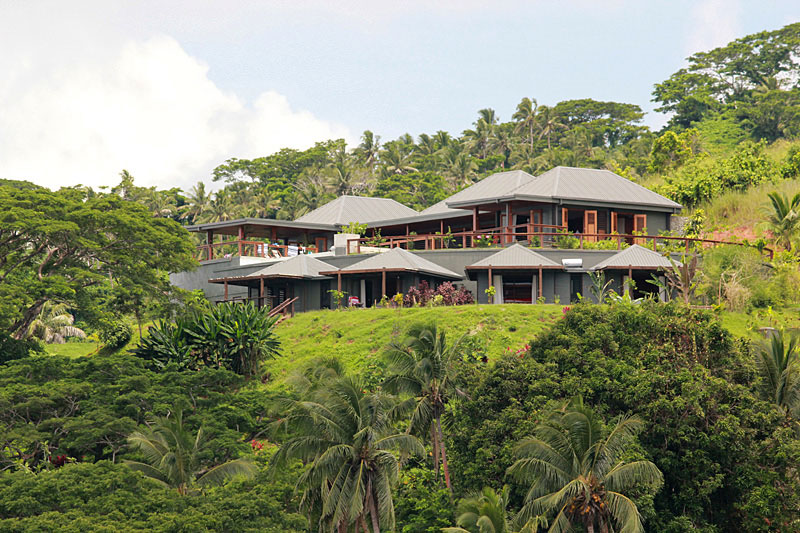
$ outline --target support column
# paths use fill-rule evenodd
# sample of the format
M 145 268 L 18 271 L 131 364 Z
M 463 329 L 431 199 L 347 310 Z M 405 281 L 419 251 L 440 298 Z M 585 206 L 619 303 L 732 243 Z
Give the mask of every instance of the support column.
M 264 292 L 265 288 L 264 279 L 263 277 L 260 278 L 259 297 L 259 307 L 265 306 L 264 305 Z
M 383 297 L 387 296 L 386 291 L 386 270 L 385 267 L 382 271 L 382 297 Z
M 238 240 L 239 238 L 238 247 L 238 254 L 240 258 L 243 254 L 243 244 L 242 242 L 245 238 L 244 226 L 239 226 L 238 229 Z
M 540 267 L 538 270 L 538 277 L 537 281 L 538 285 L 537 297 L 542 297 L 543 283 L 542 277 L 543 273 L 543 269 Z
M 213 230 L 207 230 L 207 240 L 206 238 L 207 246 L 207 259 L 209 260 L 213 259 L 213 246 L 214 234 Z
M 342 281 L 341 272 L 337 272 L 337 290 L 340 294 L 342 290 Z M 341 298 L 338 299 L 337 307 L 341 307 Z
M 473 215 L 472 220 L 473 232 L 477 232 L 479 230 L 478 225 L 478 207 L 473 207 Z M 473 235 L 473 239 L 474 241 L 474 237 Z
M 488 287 L 492 287 L 493 285 L 493 278 L 492 269 L 490 265 L 488 268 Z M 488 303 L 494 303 L 494 299 L 493 297 L 491 302 Z
M 227 301 L 228 299 L 228 282 L 226 281 L 224 281 L 224 300 Z
M 512 233 L 511 226 L 512 226 L 511 201 L 506 204 L 506 224 L 505 233 Z M 510 243 L 514 238 L 508 234 L 504 239 L 504 243 Z
M 633 298 L 633 294 L 631 289 L 632 277 L 632 269 L 629 265 L 628 274 L 628 278 L 629 282 L 626 290 L 631 298 Z

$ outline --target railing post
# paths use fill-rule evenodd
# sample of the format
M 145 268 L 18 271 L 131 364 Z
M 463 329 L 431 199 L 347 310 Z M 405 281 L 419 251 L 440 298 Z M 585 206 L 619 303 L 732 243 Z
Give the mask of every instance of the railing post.
M 582 249 L 583 249 L 584 236 L 585 235 L 581 233 L 580 235 L 579 244 L 579 248 Z
M 620 250 L 621 250 L 621 235 L 618 234 L 617 237 L 617 249 Z
M 653 240 L 653 250 L 656 251 L 657 251 L 657 239 L 654 235 Z

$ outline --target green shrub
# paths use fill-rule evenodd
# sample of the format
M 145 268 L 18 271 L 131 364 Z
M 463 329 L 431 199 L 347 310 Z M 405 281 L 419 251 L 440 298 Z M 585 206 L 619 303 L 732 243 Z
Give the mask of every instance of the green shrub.
M 44 353 L 44 348 L 40 340 L 34 339 L 18 340 L 4 333 L 0 333 L 0 364 L 10 361 L 24 358 L 34 353 Z
M 107 319 L 101 322 L 99 327 L 98 336 L 99 340 L 108 348 L 114 350 L 118 349 L 126 345 L 131 339 L 133 335 L 133 329 L 128 324 L 121 320 Z

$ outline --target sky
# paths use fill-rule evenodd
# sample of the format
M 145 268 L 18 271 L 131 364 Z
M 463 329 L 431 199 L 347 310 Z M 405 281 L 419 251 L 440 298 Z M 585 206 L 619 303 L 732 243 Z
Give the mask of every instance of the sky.
M 667 121 L 650 100 L 653 86 L 686 64 L 687 55 L 720 46 L 740 36 L 800 21 L 800 3 L 796 0 L 532 0 L 524 1 L 430 0 L 286 0 L 282 1 L 130 0 L 0 0 L 0 178 L 23 179 L 52 188 L 80 184 L 96 187 L 116 184 L 122 168 L 132 173 L 138 185 L 188 189 L 199 181 L 210 182 L 212 169 L 227 159 L 266 156 L 284 147 L 303 149 L 328 138 L 344 138 L 353 146 L 366 128 L 386 140 L 444 129 L 456 135 L 473 124 L 480 108 L 492 107 L 506 121 L 524 96 L 546 105 L 577 97 L 639 104 L 647 113 L 644 123 L 657 130 Z

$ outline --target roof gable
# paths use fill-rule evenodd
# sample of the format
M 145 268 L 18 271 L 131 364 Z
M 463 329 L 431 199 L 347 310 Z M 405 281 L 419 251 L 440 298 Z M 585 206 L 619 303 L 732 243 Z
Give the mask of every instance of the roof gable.
M 275 263 L 250 275 L 250 277 L 279 277 L 302 278 L 322 278 L 326 277 L 319 272 L 331 270 L 330 265 L 310 255 L 303 254 Z
M 458 279 L 462 278 L 462 276 L 436 264 L 413 253 L 400 248 L 391 248 L 389 251 L 381 253 L 375 254 L 363 260 L 346 267 L 339 270 L 340 273 L 370 271 L 393 270 L 401 270 L 425 273 L 447 278 Z M 330 267 L 326 270 L 330 271 Z
M 672 264 L 668 258 L 656 251 L 650 250 L 639 245 L 634 245 L 617 253 L 611 257 L 597 264 L 592 270 L 598 270 L 618 268 L 624 269 L 627 268 L 671 268 Z
M 555 167 L 513 191 L 514 198 L 539 197 L 567 200 L 598 201 L 610 203 L 619 203 L 654 206 L 668 208 L 681 208 L 681 205 L 632 181 L 607 170 L 569 167 Z
M 531 175 L 521 170 L 512 170 L 493 174 L 474 184 L 429 207 L 421 212 L 421 214 L 436 213 L 443 213 L 453 211 L 466 211 L 464 210 L 458 210 L 448 207 L 448 204 L 452 202 L 462 202 L 478 200 L 509 194 L 520 186 L 529 182 L 535 178 Z
M 490 267 L 497 268 L 521 268 L 527 267 L 536 268 L 543 267 L 554 268 L 552 267 L 562 268 L 559 264 L 528 248 L 517 243 L 509 247 L 503 249 L 467 267 L 468 269 L 473 268 L 486 268 Z
M 361 223 L 415 216 L 418 212 L 392 199 L 372 197 L 366 197 L 343 195 L 296 219 L 295 222 L 337 225 L 346 225 L 354 222 Z

